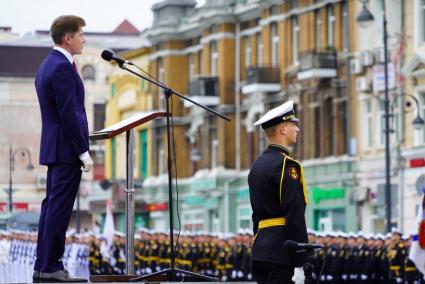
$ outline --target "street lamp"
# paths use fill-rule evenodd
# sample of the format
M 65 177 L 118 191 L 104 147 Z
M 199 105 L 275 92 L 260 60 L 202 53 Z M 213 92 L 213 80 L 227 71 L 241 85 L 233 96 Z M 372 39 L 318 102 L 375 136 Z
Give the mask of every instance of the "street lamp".
M 12 150 L 12 146 L 10 144 L 9 157 L 9 189 L 8 193 L 9 205 L 9 212 L 13 212 L 13 205 L 12 196 L 13 192 L 12 185 L 12 173 L 14 170 L 15 162 L 15 158 L 18 154 L 21 158 L 25 158 L 28 159 L 28 163 L 26 167 L 26 170 L 30 171 L 34 169 L 34 168 L 31 161 L 31 154 L 28 148 L 18 148 L 14 150 Z
M 384 107 L 385 131 L 384 129 L 385 137 L 385 191 L 386 213 L 386 232 L 391 232 L 391 196 L 390 173 L 390 136 L 389 118 L 390 114 L 389 103 L 388 80 L 388 37 L 387 30 L 386 7 L 386 0 L 382 1 L 383 5 L 383 33 L 384 55 L 384 77 L 385 75 Z M 374 18 L 370 11 L 368 10 L 367 6 L 368 0 L 361 0 L 363 5 L 362 10 L 358 16 L 356 20 L 362 27 L 370 25 Z
M 412 122 L 412 126 L 417 130 L 421 130 L 423 127 L 425 123 L 421 116 L 420 115 L 420 105 L 418 99 L 414 96 L 410 94 L 404 93 L 402 93 L 395 96 L 393 102 L 392 100 L 391 109 L 391 113 L 390 115 L 391 117 L 394 112 L 394 105 L 396 101 L 399 97 L 406 97 L 411 99 L 415 102 L 417 110 L 417 114 L 415 118 Z M 406 102 L 406 106 L 410 108 L 411 104 L 410 102 Z
M 370 11 L 368 10 L 367 5 L 368 1 L 367 0 L 363 0 L 362 3 L 362 9 L 358 15 L 356 19 L 356 20 L 361 27 L 366 28 L 370 27 L 372 24 L 374 20 L 374 18 Z
M 385 137 L 385 191 L 386 213 L 386 232 L 391 232 L 391 196 L 390 169 L 391 165 L 390 140 L 390 131 L 391 133 L 390 124 L 390 105 L 388 85 L 388 36 L 387 29 L 386 6 L 386 1 L 382 0 L 383 10 L 383 34 L 384 56 L 384 77 L 385 81 L 384 96 L 384 109 L 385 131 L 384 129 Z M 362 4 L 362 9 L 356 19 L 357 23 L 362 27 L 369 27 L 375 19 L 367 7 L 368 0 L 361 0 Z M 424 123 L 419 114 L 419 103 L 415 97 L 407 94 L 403 94 L 400 96 L 405 96 L 412 97 L 416 102 L 418 109 L 418 114 L 413 122 L 413 126 L 417 129 L 421 127 Z

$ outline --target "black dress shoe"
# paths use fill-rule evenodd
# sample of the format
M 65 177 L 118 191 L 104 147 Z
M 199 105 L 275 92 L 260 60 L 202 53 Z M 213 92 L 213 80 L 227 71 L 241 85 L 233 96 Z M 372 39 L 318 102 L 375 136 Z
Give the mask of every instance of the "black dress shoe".
M 33 277 L 32 275 L 33 283 L 40 283 L 39 279 L 40 273 L 38 270 L 34 270 Z
M 69 275 L 68 271 L 64 270 L 60 270 L 50 273 L 48 273 L 40 272 L 39 277 L 39 283 L 44 283 L 61 282 L 82 283 L 88 282 L 88 280 L 84 278 L 72 277 Z

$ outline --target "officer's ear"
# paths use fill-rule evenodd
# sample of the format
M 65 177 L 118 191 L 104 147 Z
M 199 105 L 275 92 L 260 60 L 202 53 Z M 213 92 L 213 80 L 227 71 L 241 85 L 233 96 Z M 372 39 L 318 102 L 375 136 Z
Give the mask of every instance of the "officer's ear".
M 285 135 L 287 130 L 287 128 L 286 130 L 288 123 L 286 122 L 282 122 L 284 123 L 279 124 L 279 133 L 283 135 Z

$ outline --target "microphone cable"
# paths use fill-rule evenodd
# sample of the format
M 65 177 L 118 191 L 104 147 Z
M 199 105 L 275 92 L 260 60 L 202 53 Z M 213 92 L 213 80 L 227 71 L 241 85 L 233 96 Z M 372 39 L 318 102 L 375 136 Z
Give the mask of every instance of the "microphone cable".
M 170 102 L 170 119 L 171 123 L 170 127 L 171 127 L 170 131 L 171 133 L 170 142 L 172 143 L 171 147 L 173 151 L 173 160 L 175 177 L 176 199 L 176 212 L 178 223 L 178 228 L 177 237 L 175 242 L 173 256 L 174 260 L 176 259 L 178 250 L 180 245 L 179 241 L 181 233 L 181 221 L 179 209 L 179 193 L 177 177 L 176 153 L 175 141 L 174 130 L 174 122 L 172 112 L 173 114 L 173 101 L 172 96 L 169 98 Z M 164 91 L 169 88 L 162 82 L 154 76 L 144 70 L 137 65 L 130 61 L 128 64 L 134 66 L 139 70 L 152 79 L 163 89 L 164 97 L 165 95 Z M 173 215 L 173 212 L 169 213 Z M 174 231 L 170 233 L 174 234 Z M 173 202 L 173 200 L 170 201 Z
M 137 65 L 132 62 L 129 62 L 128 65 L 134 66 L 143 73 L 149 77 L 157 83 L 158 83 L 158 85 L 164 89 L 168 89 L 167 88 L 163 82 L 162 82 L 154 76 L 144 70 Z
M 171 120 L 171 137 L 173 153 L 174 159 L 173 160 L 175 176 L 176 199 L 176 212 L 178 223 L 178 231 L 175 248 L 174 253 L 176 258 L 176 255 L 180 245 L 179 243 L 179 239 L 181 234 L 181 222 L 179 208 L 179 193 L 177 175 L 176 154 L 175 140 L 174 129 L 174 124 L 173 115 L 170 116 Z M 171 96 L 170 98 L 170 102 L 171 100 L 170 107 L 170 112 L 172 115 L 173 111 L 173 100 Z

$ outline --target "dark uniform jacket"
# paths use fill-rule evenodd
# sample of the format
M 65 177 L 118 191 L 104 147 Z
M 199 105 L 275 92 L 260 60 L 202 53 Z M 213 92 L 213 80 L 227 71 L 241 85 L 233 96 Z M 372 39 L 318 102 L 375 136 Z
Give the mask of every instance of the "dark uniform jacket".
M 306 260 L 306 254 L 284 251 L 283 246 L 286 240 L 292 240 L 301 243 L 308 243 L 305 217 L 304 217 L 307 200 L 305 184 L 303 184 L 303 172 L 301 164 L 289 157 L 289 150 L 280 145 L 270 144 L 254 163 L 248 176 L 248 180 L 251 204 L 253 211 L 253 219 L 255 239 L 252 250 L 252 257 L 253 261 L 273 263 L 281 265 L 294 267 L 302 265 Z M 273 226 L 259 229 L 259 224 L 261 220 L 285 217 L 285 225 L 281 226 Z

